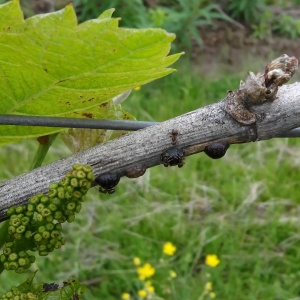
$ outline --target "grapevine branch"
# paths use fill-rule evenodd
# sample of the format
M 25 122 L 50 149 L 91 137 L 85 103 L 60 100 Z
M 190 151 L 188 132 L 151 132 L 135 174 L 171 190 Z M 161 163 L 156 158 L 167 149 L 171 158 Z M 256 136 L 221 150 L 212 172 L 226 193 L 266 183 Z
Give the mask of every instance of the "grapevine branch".
M 247 143 L 285 136 L 288 131 L 300 126 L 300 83 L 281 86 L 291 78 L 297 68 L 297 59 L 283 55 L 266 65 L 264 74 L 254 74 L 250 72 L 245 82 L 241 82 L 239 89 L 232 91 L 228 91 L 226 98 L 218 102 L 144 129 L 126 135 L 118 139 L 94 147 L 66 158 L 30 171 L 0 184 L 0 220 L 5 220 L 8 207 L 16 205 L 26 204 L 29 198 L 38 193 L 47 193 L 49 185 L 54 182 L 58 182 L 75 163 L 92 165 L 96 176 L 109 172 L 116 173 L 123 176 L 136 169 L 152 167 L 161 164 L 161 154 L 167 149 L 174 147 L 172 132 L 177 132 L 176 145 L 187 156 L 203 151 L 205 147 L 216 142 L 224 141 L 230 144 Z

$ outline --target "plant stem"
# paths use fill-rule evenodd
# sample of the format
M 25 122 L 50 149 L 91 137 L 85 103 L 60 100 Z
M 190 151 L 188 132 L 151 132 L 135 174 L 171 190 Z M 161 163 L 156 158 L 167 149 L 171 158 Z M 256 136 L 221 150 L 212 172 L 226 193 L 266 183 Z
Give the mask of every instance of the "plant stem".
M 50 147 L 58 135 L 58 133 L 53 134 L 49 135 L 49 140 L 44 144 L 45 143 L 40 143 L 33 161 L 31 165 L 30 170 L 32 170 L 41 166 L 48 151 Z

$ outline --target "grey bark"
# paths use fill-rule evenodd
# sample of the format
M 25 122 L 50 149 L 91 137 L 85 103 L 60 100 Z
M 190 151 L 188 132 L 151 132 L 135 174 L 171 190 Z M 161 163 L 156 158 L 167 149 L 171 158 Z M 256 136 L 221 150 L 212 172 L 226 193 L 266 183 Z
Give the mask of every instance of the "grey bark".
M 178 131 L 176 146 L 184 150 L 185 157 L 203 151 L 208 144 L 218 141 L 226 141 L 230 144 L 253 142 L 283 136 L 285 132 L 300 126 L 300 82 L 292 84 L 280 87 L 275 100 L 250 107 L 256 118 L 256 122 L 250 125 L 242 125 L 231 117 L 225 110 L 226 99 L 212 105 L 207 106 L 153 126 L 128 134 L 123 137 L 95 147 L 23 174 L 0 185 L 0 220 L 6 219 L 6 210 L 10 207 L 15 205 L 26 204 L 30 197 L 38 193 L 47 193 L 49 184 L 60 180 L 74 163 L 87 164 L 92 165 L 96 176 L 109 171 L 123 175 L 138 165 L 142 165 L 148 168 L 161 164 L 161 156 L 162 152 L 173 146 L 171 136 L 172 129 Z

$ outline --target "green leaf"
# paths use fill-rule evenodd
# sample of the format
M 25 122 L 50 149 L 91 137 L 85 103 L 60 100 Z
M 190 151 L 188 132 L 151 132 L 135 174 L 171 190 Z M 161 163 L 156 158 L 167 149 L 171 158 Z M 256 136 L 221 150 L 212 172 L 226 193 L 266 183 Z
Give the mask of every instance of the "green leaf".
M 97 119 L 104 118 L 115 118 L 116 108 L 122 114 L 121 106 L 115 107 L 113 113 L 108 112 L 102 104 L 110 101 L 115 96 L 175 71 L 167 67 L 178 59 L 181 54 L 169 55 L 170 45 L 175 36 L 160 29 L 127 29 L 118 27 L 118 19 L 111 18 L 113 9 L 106 11 L 97 19 L 90 20 L 79 25 L 73 8 L 70 4 L 62 10 L 53 13 L 35 16 L 24 20 L 17 0 L 0 5 L 0 84 L 2 95 L 0 110 L 0 114 L 9 114 L 75 117 L 83 118 L 88 117 Z M 0 126 L 0 144 L 14 142 L 24 138 L 33 137 L 50 134 L 63 130 L 62 128 L 54 128 L 15 126 Z

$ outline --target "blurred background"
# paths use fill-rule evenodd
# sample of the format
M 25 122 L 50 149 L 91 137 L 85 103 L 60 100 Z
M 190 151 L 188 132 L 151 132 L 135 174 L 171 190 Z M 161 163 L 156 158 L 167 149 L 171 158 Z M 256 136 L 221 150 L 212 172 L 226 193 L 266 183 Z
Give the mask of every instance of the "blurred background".
M 99 194 L 96 189 L 90 191 L 86 204 L 75 222 L 66 226 L 67 244 L 60 250 L 49 254 L 47 258 L 39 258 L 32 270 L 39 269 L 38 279 L 45 282 L 58 282 L 74 276 L 91 288 L 85 299 L 146 299 L 191 300 L 214 299 L 233 300 L 272 299 L 277 300 L 300 299 L 300 234 L 299 230 L 300 196 L 299 189 L 300 139 L 275 139 L 267 141 L 231 146 L 222 160 L 212 160 L 203 153 L 186 158 L 186 164 L 182 169 L 159 166 L 147 171 L 143 177 L 136 179 L 122 179 L 114 195 Z M 117 8 L 113 17 L 121 17 L 120 26 L 133 28 L 160 27 L 177 35 L 171 53 L 184 51 L 185 55 L 173 66 L 179 71 L 132 92 L 123 107 L 140 120 L 162 121 L 223 99 L 227 90 L 236 89 L 249 71 L 262 72 L 267 62 L 284 53 L 300 57 L 300 0 L 226 0 L 220 1 L 198 0 L 103 0 L 74 0 L 73 4 L 80 22 L 96 17 L 107 8 Z M 1 182 L 28 171 L 38 145 L 35 140 L 28 140 L 0 148 Z M 26 17 L 63 8 L 69 1 L 33 0 L 21 1 Z M 48 152 L 45 164 L 72 154 L 59 138 Z M 1 277 L 0 294 L 26 277 L 8 273 Z M 143 281 L 138 275 L 143 271 L 144 263 L 149 263 L 154 270 Z M 172 254 L 162 248 L 167 241 L 177 248 Z M 207 261 L 208 255 L 216 255 L 219 263 L 215 265 Z M 295 74 L 293 81 L 299 80 L 299 74 Z

